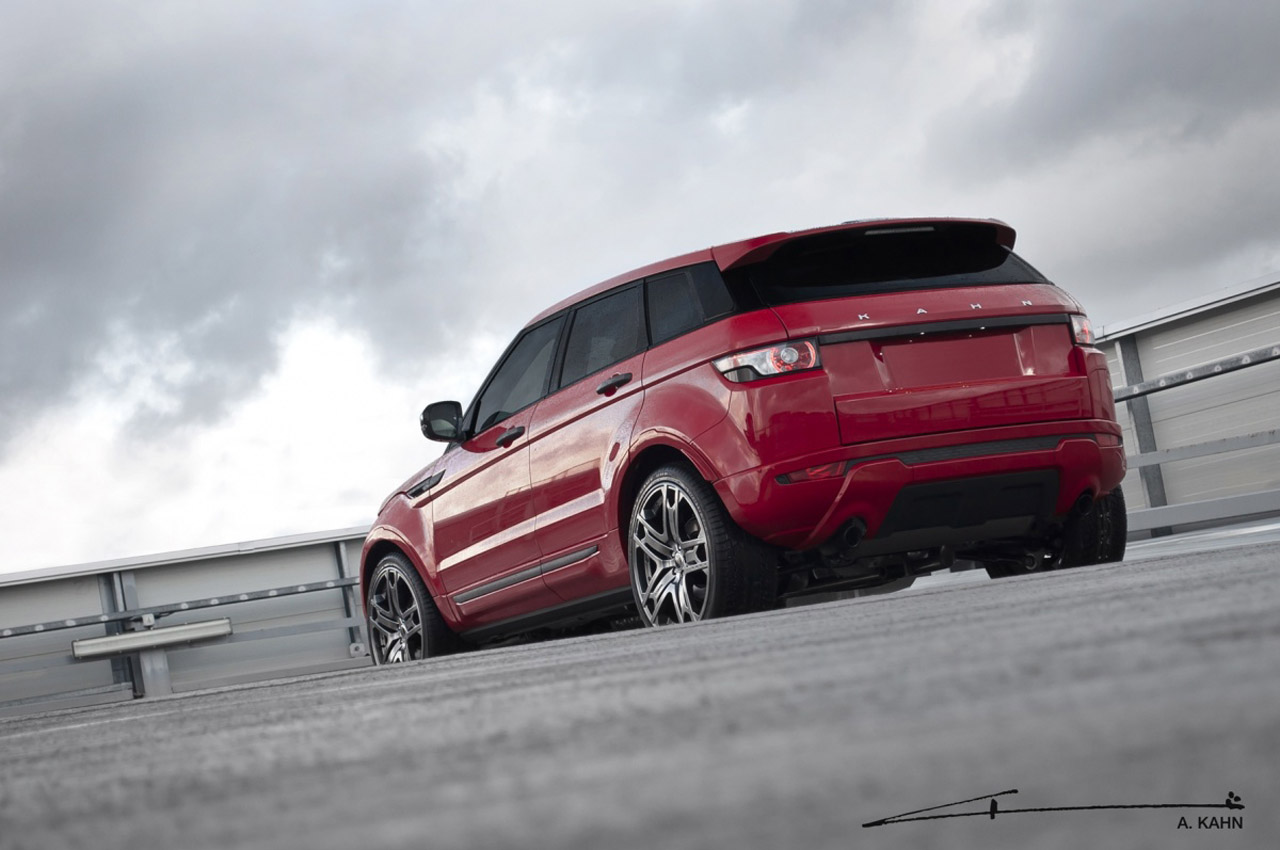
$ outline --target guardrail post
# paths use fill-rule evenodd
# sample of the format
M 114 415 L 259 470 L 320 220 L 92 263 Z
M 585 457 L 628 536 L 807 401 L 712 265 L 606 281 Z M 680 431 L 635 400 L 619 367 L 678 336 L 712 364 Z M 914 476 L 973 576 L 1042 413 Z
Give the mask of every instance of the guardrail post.
M 362 604 L 357 595 L 359 591 L 359 585 L 351 585 L 343 588 L 342 594 L 345 616 L 350 617 L 359 617 L 362 610 Z M 353 658 L 364 655 L 368 652 L 364 641 L 363 630 L 359 627 L 349 627 L 348 634 L 350 643 L 349 652 Z M 346 554 L 345 541 L 339 540 L 334 543 L 337 569 L 340 579 L 348 578 L 349 564 Z
M 137 656 L 141 672 L 142 692 L 139 696 L 152 696 L 167 695 L 173 693 L 172 688 L 166 652 L 165 648 L 154 648 L 138 651 Z
M 109 615 L 125 609 L 122 590 L 118 574 L 99 574 L 98 579 L 102 613 Z M 128 684 L 136 693 L 137 688 L 134 681 L 132 666 L 127 658 L 111 658 L 113 684 Z M 105 625 L 105 633 L 109 636 L 117 635 L 123 631 L 122 623 L 111 621 Z
M 1132 419 L 1140 453 L 1144 454 L 1156 451 L 1158 446 L 1154 431 L 1148 399 L 1144 396 L 1126 400 Z M 1132 335 L 1120 337 L 1116 341 L 1123 373 L 1124 385 L 1140 384 L 1144 379 L 1136 338 Z M 1141 467 L 1139 473 L 1146 493 L 1148 507 L 1160 507 L 1168 504 L 1164 481 L 1160 464 Z M 1153 536 L 1163 536 L 1171 533 L 1171 529 L 1152 529 Z
M 162 647 L 139 651 L 132 662 L 135 697 L 166 695 L 173 693 L 166 650 Z M 121 572 L 119 575 L 126 609 L 136 609 L 141 607 L 138 600 L 135 578 L 132 572 Z

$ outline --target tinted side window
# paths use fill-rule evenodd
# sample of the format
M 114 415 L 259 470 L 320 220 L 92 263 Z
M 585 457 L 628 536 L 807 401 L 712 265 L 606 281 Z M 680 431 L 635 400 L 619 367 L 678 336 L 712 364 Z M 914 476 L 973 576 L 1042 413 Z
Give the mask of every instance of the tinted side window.
M 636 353 L 646 348 L 640 290 L 639 286 L 633 286 L 582 306 L 574 314 L 566 347 L 560 385 L 565 386 Z
M 714 263 L 705 263 L 672 273 L 650 278 L 647 282 L 647 294 L 651 333 L 655 344 L 665 341 L 700 326 L 710 320 L 733 312 L 734 303 Z
M 709 321 L 733 312 L 735 304 L 715 263 L 704 263 L 688 269 L 703 312 L 704 321 Z
M 682 271 L 653 278 L 647 280 L 647 293 L 651 332 L 655 345 L 699 326 L 702 322 L 702 313 L 688 273 Z
M 563 319 L 556 319 L 527 331 L 511 350 L 478 400 L 475 433 L 483 431 L 538 400 L 546 393 L 548 377 Z

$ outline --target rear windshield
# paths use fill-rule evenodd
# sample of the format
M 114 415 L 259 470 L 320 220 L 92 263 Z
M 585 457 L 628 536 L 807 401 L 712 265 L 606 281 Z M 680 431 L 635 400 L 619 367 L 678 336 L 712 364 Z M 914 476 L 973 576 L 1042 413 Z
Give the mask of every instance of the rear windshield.
M 772 305 L 882 292 L 960 286 L 1048 282 L 1037 270 L 996 242 L 996 228 L 984 224 L 959 223 L 938 225 L 845 231 L 808 237 L 786 244 L 766 260 L 740 270 L 763 302 Z

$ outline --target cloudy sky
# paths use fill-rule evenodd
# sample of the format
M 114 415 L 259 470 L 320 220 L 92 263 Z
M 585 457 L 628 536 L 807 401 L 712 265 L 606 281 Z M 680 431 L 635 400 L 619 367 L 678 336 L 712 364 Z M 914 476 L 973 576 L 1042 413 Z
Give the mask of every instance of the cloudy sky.
M 417 433 L 417 410 L 434 398 L 467 398 L 514 331 L 542 307 L 593 282 L 658 258 L 752 235 L 868 217 L 923 214 L 1000 217 L 1018 228 L 1020 253 L 1083 301 L 1101 325 L 1280 271 L 1280 5 L 1272 0 L 1062 0 L 806 0 L 455 2 L 93 2 L 6 2 L 0 9 L 0 524 L 9 571 L 369 523 L 385 492 L 440 451 Z

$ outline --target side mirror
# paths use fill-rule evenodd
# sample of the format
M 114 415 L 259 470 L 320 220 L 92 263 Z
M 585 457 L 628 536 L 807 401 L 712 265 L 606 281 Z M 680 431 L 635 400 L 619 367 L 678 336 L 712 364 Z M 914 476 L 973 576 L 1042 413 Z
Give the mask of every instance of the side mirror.
M 427 439 L 444 442 L 454 442 L 461 438 L 463 431 L 462 424 L 463 412 L 460 404 L 455 401 L 443 401 L 429 404 L 423 410 L 420 419 L 421 429 Z

